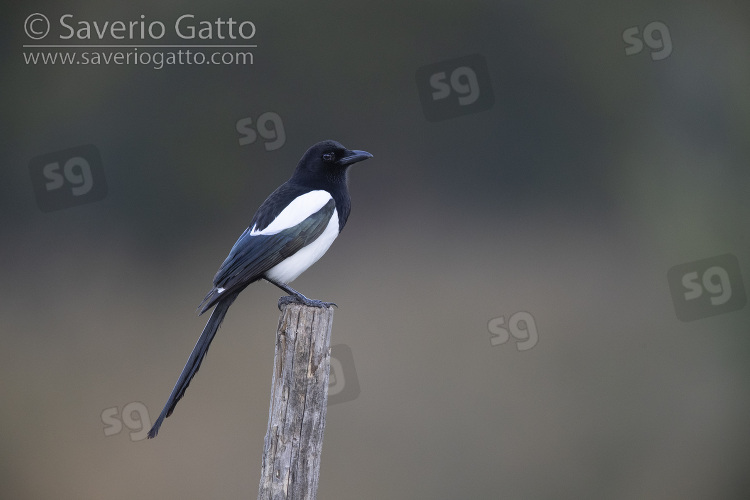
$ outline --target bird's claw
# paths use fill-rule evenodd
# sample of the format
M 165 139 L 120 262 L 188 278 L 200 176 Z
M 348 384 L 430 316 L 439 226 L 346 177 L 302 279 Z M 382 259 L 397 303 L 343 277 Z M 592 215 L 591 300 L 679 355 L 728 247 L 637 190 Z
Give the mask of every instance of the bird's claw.
M 278 307 L 281 312 L 283 306 L 289 304 L 300 304 L 311 307 L 326 308 L 333 306 L 338 307 L 334 302 L 326 302 L 305 297 L 286 296 L 282 296 L 278 302 Z

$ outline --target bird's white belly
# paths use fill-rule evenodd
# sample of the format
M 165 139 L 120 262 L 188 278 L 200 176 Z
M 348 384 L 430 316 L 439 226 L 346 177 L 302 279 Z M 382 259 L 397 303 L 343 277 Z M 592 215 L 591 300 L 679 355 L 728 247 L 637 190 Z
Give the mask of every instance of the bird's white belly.
M 291 282 L 321 258 L 329 248 L 338 235 L 339 231 L 339 221 L 337 212 L 334 208 L 333 214 L 328 224 L 322 234 L 315 240 L 269 270 L 264 274 L 269 278 L 275 281 L 285 284 Z

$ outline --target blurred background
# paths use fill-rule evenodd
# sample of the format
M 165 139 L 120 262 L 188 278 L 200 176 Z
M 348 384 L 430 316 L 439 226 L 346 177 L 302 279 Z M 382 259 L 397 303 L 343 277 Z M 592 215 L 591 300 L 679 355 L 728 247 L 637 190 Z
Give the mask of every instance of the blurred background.
M 353 210 L 346 229 L 325 257 L 292 285 L 309 296 L 337 302 L 332 338 L 336 351 L 318 498 L 750 499 L 750 324 L 745 290 L 750 280 L 750 140 L 750 4 L 735 1 L 517 2 L 344 3 L 332 2 L 218 2 L 34 2 L 4 7 L 0 44 L 2 87 L 0 298 L 0 497 L 17 499 L 256 498 L 268 412 L 279 290 L 263 282 L 248 288 L 233 305 L 199 373 L 156 440 L 145 440 L 205 323 L 194 312 L 222 261 L 265 197 L 287 178 L 308 146 L 328 138 L 375 155 L 349 171 Z

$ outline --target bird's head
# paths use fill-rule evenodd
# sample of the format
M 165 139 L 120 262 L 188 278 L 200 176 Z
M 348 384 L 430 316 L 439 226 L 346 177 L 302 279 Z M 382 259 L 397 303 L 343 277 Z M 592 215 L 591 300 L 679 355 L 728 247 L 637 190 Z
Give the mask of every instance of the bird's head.
M 294 175 L 312 178 L 331 180 L 346 179 L 346 172 L 349 166 L 372 157 L 373 155 L 365 151 L 348 149 L 338 142 L 331 140 L 326 140 L 318 143 L 309 148 L 301 158 Z

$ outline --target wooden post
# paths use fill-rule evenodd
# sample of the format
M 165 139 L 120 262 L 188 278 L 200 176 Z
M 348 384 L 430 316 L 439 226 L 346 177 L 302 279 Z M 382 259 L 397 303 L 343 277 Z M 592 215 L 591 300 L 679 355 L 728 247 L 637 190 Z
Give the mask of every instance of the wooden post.
M 265 438 L 258 498 L 262 500 L 316 499 L 327 405 L 330 359 L 330 339 L 333 316 L 333 307 L 323 308 L 311 307 L 291 303 L 283 305 L 277 331 L 269 419 Z

